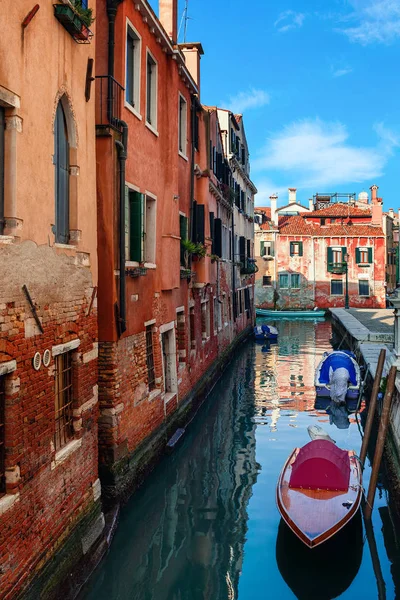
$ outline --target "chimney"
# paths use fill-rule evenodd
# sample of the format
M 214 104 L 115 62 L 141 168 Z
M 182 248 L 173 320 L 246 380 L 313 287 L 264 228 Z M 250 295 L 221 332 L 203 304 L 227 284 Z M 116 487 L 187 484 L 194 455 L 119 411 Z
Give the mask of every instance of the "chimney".
M 174 45 L 177 43 L 177 27 L 178 5 L 178 0 L 159 0 L 159 20 Z
M 271 221 L 276 225 L 278 224 L 277 213 L 276 215 L 277 207 L 277 201 L 278 195 L 273 193 L 270 197 L 271 211 Z
M 314 203 L 313 198 L 310 198 L 309 201 L 309 209 L 311 212 L 314 211 Z
M 183 54 L 185 59 L 186 66 L 198 89 L 198 96 L 200 99 L 200 63 L 201 57 L 204 53 L 201 43 L 183 43 L 178 45 Z
M 288 188 L 289 196 L 289 204 L 296 203 L 296 188 Z
M 394 212 L 393 208 L 389 208 L 389 215 L 393 220 L 394 218 Z
M 373 185 L 370 189 L 371 190 L 372 212 L 372 224 L 382 227 L 382 198 L 377 198 L 377 190 L 379 189 L 377 185 Z

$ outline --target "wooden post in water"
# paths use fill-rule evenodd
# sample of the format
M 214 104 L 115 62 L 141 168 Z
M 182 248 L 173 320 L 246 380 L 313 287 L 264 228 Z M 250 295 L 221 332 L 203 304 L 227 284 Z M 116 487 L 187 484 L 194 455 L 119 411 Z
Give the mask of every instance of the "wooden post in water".
M 366 424 L 360 454 L 360 462 L 363 470 L 371 432 L 376 409 L 376 404 L 385 361 L 386 351 L 385 349 L 381 349 L 378 361 L 370 400 L 369 404 Z
M 370 519 L 373 507 L 378 476 L 380 466 L 383 453 L 385 440 L 388 426 L 392 399 L 395 387 L 395 382 L 397 371 L 397 367 L 393 366 L 390 369 L 387 381 L 387 386 L 384 399 L 377 440 L 369 487 L 367 500 L 364 511 L 364 515 L 365 519 Z

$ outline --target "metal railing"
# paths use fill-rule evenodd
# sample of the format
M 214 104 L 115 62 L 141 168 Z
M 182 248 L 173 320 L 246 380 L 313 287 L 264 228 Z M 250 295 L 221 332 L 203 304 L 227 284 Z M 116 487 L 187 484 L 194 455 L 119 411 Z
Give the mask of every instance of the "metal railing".
M 240 268 L 240 273 L 243 274 L 254 274 L 259 271 L 258 270 L 256 263 L 249 259 L 241 263 Z
M 329 261 L 327 270 L 332 273 L 341 274 L 345 273 L 347 268 L 347 263 L 345 262 L 330 262 Z
M 121 114 L 123 102 L 124 87 L 116 80 L 112 76 L 104 75 L 96 76 L 96 126 L 107 126 L 109 125 L 117 129 L 119 128 L 119 122 L 121 118 Z

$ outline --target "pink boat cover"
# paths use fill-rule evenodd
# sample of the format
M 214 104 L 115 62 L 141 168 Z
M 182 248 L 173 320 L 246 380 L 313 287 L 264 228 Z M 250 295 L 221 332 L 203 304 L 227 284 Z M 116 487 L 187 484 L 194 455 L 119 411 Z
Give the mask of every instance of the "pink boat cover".
M 326 490 L 337 490 L 344 491 L 348 489 L 350 476 L 350 462 L 348 452 L 340 449 L 332 442 L 325 440 L 313 440 L 301 448 L 292 467 L 292 471 L 289 483 L 290 488 L 304 488 L 313 490 L 317 489 Z

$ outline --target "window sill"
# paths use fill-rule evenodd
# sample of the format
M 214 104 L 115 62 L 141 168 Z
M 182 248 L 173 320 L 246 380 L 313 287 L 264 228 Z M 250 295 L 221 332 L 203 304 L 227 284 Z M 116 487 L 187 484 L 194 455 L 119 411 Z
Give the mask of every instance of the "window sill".
M 81 447 L 82 443 L 82 438 L 77 440 L 73 440 L 65 446 L 56 452 L 55 456 L 55 460 L 51 464 L 51 470 L 53 470 L 68 459 L 73 453 Z
M 14 236 L 0 235 L 0 244 L 4 244 L 4 245 L 13 243 L 15 238 Z
M 184 152 L 178 151 L 179 156 L 186 161 L 188 161 L 188 157 L 183 153 Z
M 177 395 L 176 392 L 171 393 L 170 391 L 169 393 L 165 393 L 164 398 L 165 405 L 166 404 L 168 404 L 171 400 L 176 399 Z
M 125 261 L 125 266 L 128 267 L 139 267 L 141 263 L 140 263 L 137 261 Z
M 148 400 L 150 402 L 152 401 L 161 395 L 161 390 L 159 389 L 154 389 L 149 393 Z
M 76 251 L 76 246 L 71 244 L 55 243 L 54 244 L 54 248 L 70 250 L 72 250 Z
M 135 116 L 138 120 L 142 121 L 142 116 L 132 105 L 125 101 L 124 103 L 124 107 Z
M 146 127 L 157 137 L 159 137 L 159 133 L 158 132 L 151 124 L 146 121 L 145 124 Z
M 357 266 L 360 267 L 370 267 L 371 265 L 371 263 L 357 263 Z
M 146 263 L 145 261 L 144 266 L 144 268 L 151 269 L 156 269 L 157 265 L 154 263 Z
M 19 492 L 15 494 L 6 494 L 2 497 L 0 499 L 0 516 L 2 515 L 10 509 L 11 509 L 14 504 L 19 501 L 20 493 L 19 495 Z

